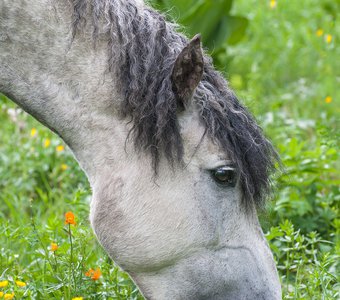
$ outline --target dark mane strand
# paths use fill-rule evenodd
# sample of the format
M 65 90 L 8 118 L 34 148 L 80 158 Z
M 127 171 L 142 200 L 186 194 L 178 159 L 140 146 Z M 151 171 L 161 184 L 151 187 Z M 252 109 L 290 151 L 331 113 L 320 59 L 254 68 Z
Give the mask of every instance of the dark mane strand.
M 207 63 L 202 82 L 203 88 L 198 90 L 198 96 L 201 116 L 210 136 L 226 151 L 238 168 L 240 172 L 240 184 L 244 199 L 253 199 L 257 205 L 262 204 L 265 197 L 270 191 L 270 182 L 269 177 L 279 159 L 278 155 L 270 142 L 265 137 L 251 114 L 241 105 L 232 91 L 227 88 L 227 83 L 221 75 Z
M 75 33 L 86 24 L 86 18 L 92 20 L 94 40 L 98 35 L 100 21 L 105 23 L 105 32 L 109 37 L 109 69 L 113 73 L 124 99 L 121 104 L 121 112 L 123 117 L 131 119 L 133 126 L 130 134 L 134 139 L 135 147 L 142 151 L 147 151 L 152 155 L 154 169 L 156 173 L 161 156 L 165 156 L 171 165 L 182 161 L 183 155 L 183 145 L 177 118 L 177 103 L 176 96 L 173 91 L 171 76 L 175 61 L 178 55 L 188 42 L 186 38 L 175 30 L 176 26 L 165 21 L 164 16 L 146 7 L 139 7 L 134 0 L 93 0 L 91 6 L 87 5 L 87 0 L 71 0 L 74 9 L 73 18 L 73 32 Z M 213 69 L 211 61 L 206 55 L 204 75 L 194 95 L 194 101 L 199 109 L 202 121 L 209 136 L 224 149 L 237 166 L 240 172 L 241 188 L 245 202 L 253 201 L 258 205 L 262 203 L 270 189 L 269 175 L 274 168 L 278 157 L 270 142 L 264 136 L 262 131 L 248 111 L 240 104 L 221 75 Z

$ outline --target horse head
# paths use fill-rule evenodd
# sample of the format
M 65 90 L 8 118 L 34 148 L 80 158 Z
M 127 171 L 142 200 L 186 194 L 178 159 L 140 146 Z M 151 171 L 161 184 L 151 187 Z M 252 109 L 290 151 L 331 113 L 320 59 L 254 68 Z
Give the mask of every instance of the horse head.
M 256 210 L 263 205 L 270 186 L 269 177 L 277 159 L 276 152 L 246 108 L 241 105 L 221 74 L 213 68 L 211 59 L 203 52 L 199 35 L 190 40 L 174 30 L 176 26 L 165 21 L 164 17 L 139 1 L 102 0 L 84 1 L 5 1 L 1 2 L 0 33 L 3 38 L 0 44 L 0 90 L 28 112 L 63 138 L 88 176 L 93 192 L 90 217 L 92 226 L 101 244 L 113 260 L 128 272 L 147 299 L 281 299 L 281 289 L 273 258 L 259 224 Z

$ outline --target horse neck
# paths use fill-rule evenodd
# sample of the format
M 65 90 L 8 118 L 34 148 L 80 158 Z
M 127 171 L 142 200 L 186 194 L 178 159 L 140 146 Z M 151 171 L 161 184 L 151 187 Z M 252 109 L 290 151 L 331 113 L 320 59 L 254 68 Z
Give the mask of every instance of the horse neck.
M 71 18 L 72 7 L 64 1 L 57 3 L 42 0 L 40 1 L 31 1 L 30 5 L 22 6 L 20 1 L 1 1 L 0 8 L 0 91 L 9 97 L 31 115 L 55 132 L 70 146 L 79 162 L 89 177 L 94 177 L 94 157 L 99 157 L 98 149 L 106 149 L 111 147 L 99 147 L 106 140 L 115 140 L 115 147 L 123 148 L 125 132 L 117 118 L 117 104 L 119 100 L 114 85 L 114 80 L 108 70 L 107 41 L 99 39 L 95 48 L 91 36 L 86 29 L 72 41 Z

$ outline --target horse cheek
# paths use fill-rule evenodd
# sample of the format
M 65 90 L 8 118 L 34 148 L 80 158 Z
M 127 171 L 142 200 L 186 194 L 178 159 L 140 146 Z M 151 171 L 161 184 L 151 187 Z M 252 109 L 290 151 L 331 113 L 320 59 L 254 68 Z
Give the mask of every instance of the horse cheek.
M 110 256 L 113 259 L 115 259 L 115 255 L 125 233 L 122 226 L 124 223 L 124 216 L 117 203 L 121 200 L 121 195 L 124 185 L 122 179 L 118 177 L 119 178 L 111 178 L 105 182 L 101 182 L 100 186 L 94 188 L 91 204 L 90 219 L 92 227 L 100 243 Z

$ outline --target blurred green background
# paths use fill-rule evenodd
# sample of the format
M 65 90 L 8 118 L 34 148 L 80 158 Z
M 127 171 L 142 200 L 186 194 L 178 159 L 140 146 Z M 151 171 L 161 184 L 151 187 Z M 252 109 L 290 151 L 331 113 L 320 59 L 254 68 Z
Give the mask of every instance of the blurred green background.
M 151 4 L 166 13 L 169 19 L 180 23 L 182 29 L 189 37 L 201 32 L 206 51 L 212 54 L 216 66 L 226 77 L 242 102 L 248 106 L 280 153 L 285 168 L 283 173 L 274 175 L 275 192 L 266 212 L 261 212 L 261 221 L 277 262 L 283 287 L 284 299 L 339 299 L 339 206 L 340 195 L 339 130 L 340 113 L 339 96 L 340 67 L 339 62 L 339 27 L 336 23 L 340 6 L 339 0 L 262 1 L 248 0 L 152 0 Z M 17 108 L 5 96 L 0 96 L 0 281 L 9 280 L 9 284 L 0 290 L 9 293 L 14 291 L 19 299 L 70 299 L 78 295 L 88 299 L 142 299 L 135 287 L 124 273 L 120 272 L 99 248 L 89 228 L 88 211 L 90 189 L 86 179 L 67 149 L 58 148 L 63 142 Z M 73 247 L 70 246 L 68 228 L 64 226 L 63 215 L 68 210 L 75 212 L 78 224 L 73 229 Z M 83 274 L 88 268 L 100 267 L 103 274 L 99 281 L 92 281 Z M 28 283 L 23 289 L 14 284 L 17 278 Z M 59 249 L 55 252 L 51 251 L 50 242 L 58 243 Z M 74 255 L 70 260 L 71 247 Z

